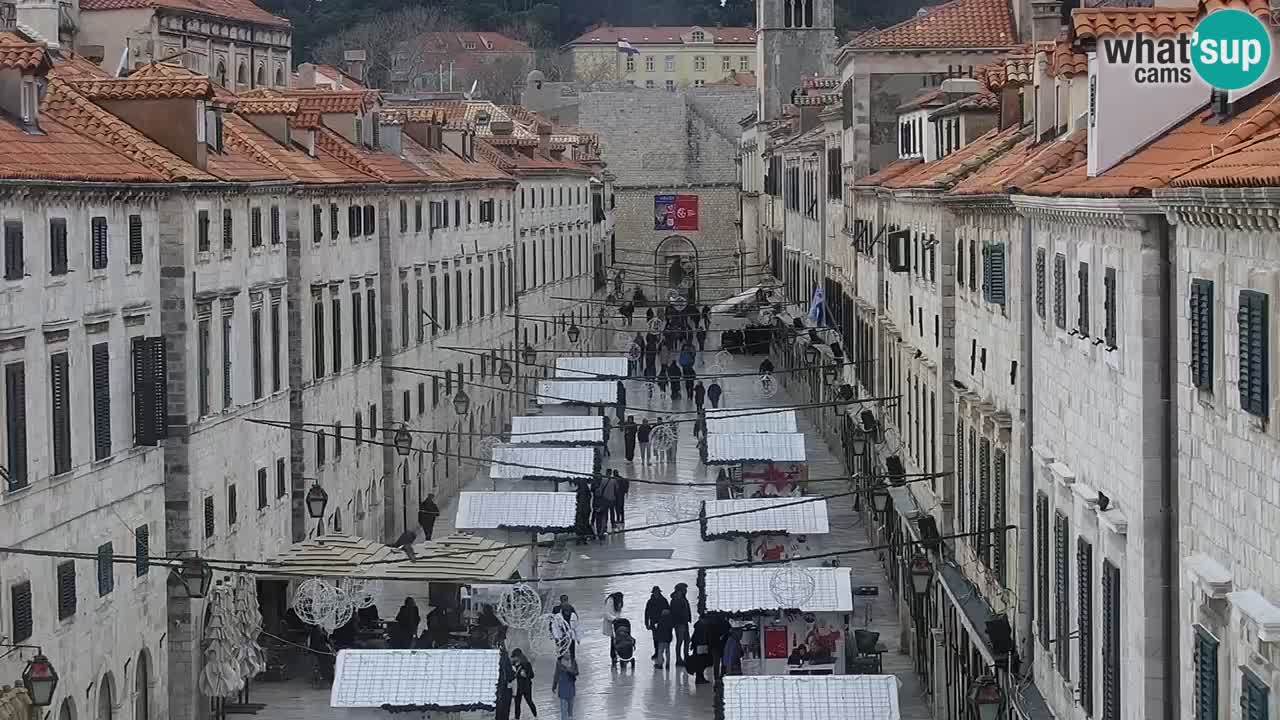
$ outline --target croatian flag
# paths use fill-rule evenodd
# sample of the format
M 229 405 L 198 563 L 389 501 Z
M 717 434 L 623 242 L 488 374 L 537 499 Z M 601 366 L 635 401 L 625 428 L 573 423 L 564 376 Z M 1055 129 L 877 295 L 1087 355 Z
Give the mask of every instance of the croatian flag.
M 620 39 L 617 43 L 617 47 L 618 51 L 628 55 L 637 54 L 641 52 L 624 39 Z

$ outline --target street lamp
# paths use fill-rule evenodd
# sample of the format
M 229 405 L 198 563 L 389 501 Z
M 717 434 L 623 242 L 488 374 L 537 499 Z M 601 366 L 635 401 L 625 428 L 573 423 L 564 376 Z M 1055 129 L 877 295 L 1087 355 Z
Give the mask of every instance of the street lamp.
M 883 487 L 876 487 L 871 494 L 872 506 L 874 511 L 879 514 L 887 513 L 890 496 L 887 490 Z
M 909 572 L 911 579 L 914 591 L 917 597 L 924 597 L 928 592 L 934 571 L 931 563 L 927 557 L 922 554 L 918 554 L 911 560 Z
M 211 567 L 196 554 L 190 557 L 183 558 L 177 574 L 179 579 L 189 599 L 199 599 L 207 596 L 213 579 L 213 572 Z
M 803 353 L 803 359 L 806 365 L 811 367 L 817 363 L 818 357 L 818 350 L 812 345 L 807 345 Z
M 840 363 L 831 363 L 823 367 L 823 374 L 825 381 L 829 384 L 834 384 L 839 377 L 840 371 Z
M 969 694 L 970 704 L 981 720 L 996 720 L 999 716 L 1004 699 L 1004 694 L 996 680 L 990 676 L 984 676 L 975 680 Z
M 36 707 L 49 707 L 52 703 L 53 697 L 59 681 L 59 676 L 49 659 L 40 652 L 28 663 L 22 675 L 22 682 L 30 697 L 31 704 Z
M 879 431 L 879 426 L 874 412 L 868 409 L 865 409 L 860 412 L 859 417 L 862 428 L 868 435 L 874 436 Z
M 851 447 L 854 456 L 861 458 L 866 454 L 869 445 L 867 434 L 861 428 L 856 428 L 849 434 Z
M 399 457 L 407 457 L 411 454 L 413 441 L 411 434 L 405 424 L 401 422 L 393 437 L 393 444 Z
M 580 338 L 581 331 L 576 324 L 572 324 L 566 332 L 569 342 L 573 344 L 577 344 Z
M 469 396 L 461 386 L 452 401 L 456 414 L 460 416 L 464 416 L 468 414 L 470 408 L 471 400 Z
M 526 365 L 530 365 L 531 366 L 535 364 L 537 360 L 537 352 L 527 343 L 526 343 L 523 350 L 523 359 Z
M 328 500 L 327 492 L 318 484 L 314 484 L 309 490 L 305 498 L 305 502 L 309 516 L 313 519 L 319 520 L 323 519 Z
M 510 364 L 505 361 L 503 361 L 498 373 L 500 382 L 504 385 L 509 385 L 513 379 L 514 375 L 514 371 Z

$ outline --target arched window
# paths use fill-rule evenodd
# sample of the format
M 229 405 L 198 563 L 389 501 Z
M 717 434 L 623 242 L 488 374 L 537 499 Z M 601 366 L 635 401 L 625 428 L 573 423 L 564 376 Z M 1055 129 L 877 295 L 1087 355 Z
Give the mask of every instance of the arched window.
M 242 87 L 248 85 L 249 81 L 248 68 L 243 62 L 238 65 L 236 76 L 236 82 L 238 87 Z
M 115 692 L 113 675 L 108 671 L 103 677 L 99 684 L 98 697 L 97 720 L 114 720 Z
M 58 720 L 76 720 L 75 713 L 74 703 L 72 698 L 68 697 L 63 700 L 60 706 Z
M 813 10 L 813 0 L 804 0 L 804 7 L 805 11 L 804 16 L 804 27 L 814 27 Z
M 793 23 L 793 7 L 792 0 L 784 0 L 784 27 L 791 27 Z
M 283 67 L 277 67 L 275 72 L 274 85 L 277 87 L 284 87 L 286 84 L 285 80 Z
M 226 87 L 227 85 L 227 73 L 225 63 L 220 60 L 217 64 L 217 68 L 215 78 L 221 86 Z
M 266 85 L 266 66 L 260 65 L 257 69 L 255 82 L 257 87 L 261 87 Z
M 150 720 L 150 678 L 149 657 L 147 651 L 143 649 L 138 658 L 135 676 L 134 720 Z

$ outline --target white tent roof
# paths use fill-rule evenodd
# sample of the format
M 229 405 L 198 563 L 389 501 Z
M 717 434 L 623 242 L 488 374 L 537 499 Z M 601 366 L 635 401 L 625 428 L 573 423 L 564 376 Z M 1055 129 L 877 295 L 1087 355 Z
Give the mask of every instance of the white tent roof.
M 740 306 L 754 301 L 759 286 L 758 286 L 717 303 L 712 308 L 713 314 L 729 313 L 734 311 Z
M 627 358 L 621 356 L 605 357 L 566 357 L 558 358 L 556 362 L 556 378 L 561 379 L 585 379 L 590 380 L 615 379 L 625 379 L 629 374 L 629 364 Z
M 743 462 L 805 462 L 806 458 L 804 435 L 797 433 L 709 433 L 707 437 L 707 464 L 727 464 Z
M 704 502 L 705 518 L 703 534 L 706 539 L 735 534 L 787 534 L 804 535 L 829 533 L 827 500 L 812 500 L 792 498 L 760 498 L 729 500 L 708 500 Z
M 706 570 L 703 589 L 706 611 L 738 614 L 794 609 L 804 612 L 852 612 L 853 606 L 850 569 L 772 564 L 760 567 L 741 567 Z M 797 608 L 783 608 L 773 591 L 774 575 L 786 567 L 807 573 L 814 579 L 814 588 L 811 596 Z
M 455 527 L 459 530 L 474 530 L 508 528 L 534 528 L 542 530 L 566 530 L 574 527 L 577 499 L 574 493 L 540 492 L 462 492 L 459 498 Z
M 495 650 L 380 650 L 341 650 L 337 656 L 330 706 L 334 708 L 378 708 L 385 704 L 395 706 L 423 706 L 434 709 L 443 709 L 479 706 L 496 709 L 500 654 Z
M 490 478 L 517 480 L 528 478 L 562 479 L 581 479 L 594 473 L 595 452 L 592 448 L 531 445 L 512 446 L 506 445 L 494 448 L 490 470 Z
M 604 418 L 600 416 L 558 415 L 512 417 L 511 444 L 538 444 L 553 443 L 598 444 L 603 443 Z
M 836 675 L 820 676 L 789 675 L 785 676 L 726 676 L 723 685 L 724 720 L 775 720 L 782 718 L 825 720 L 839 718 L 843 720 L 900 720 L 898 678 L 892 675 Z
M 784 410 L 770 413 L 766 413 L 753 409 L 721 409 L 707 410 L 707 433 L 799 433 L 796 415 L 793 410 Z
M 538 405 L 561 405 L 576 404 L 599 405 L 612 405 L 617 403 L 617 382 L 612 380 L 604 381 L 582 380 L 549 380 L 538 383 L 537 399 Z

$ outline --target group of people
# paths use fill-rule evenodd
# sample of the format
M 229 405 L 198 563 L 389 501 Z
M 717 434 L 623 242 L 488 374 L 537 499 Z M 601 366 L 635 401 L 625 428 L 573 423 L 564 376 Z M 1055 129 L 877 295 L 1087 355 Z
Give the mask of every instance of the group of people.
M 576 482 L 577 499 L 575 521 L 575 531 L 580 545 L 592 540 L 603 541 L 609 530 L 621 527 L 625 522 L 626 501 L 630 490 L 630 481 L 615 470 L 606 470 L 603 475 L 584 478 Z
M 681 667 L 694 676 L 696 685 L 710 683 L 704 674 L 710 669 L 716 678 L 741 671 L 740 660 L 741 656 L 740 635 L 722 616 L 700 615 L 694 623 L 692 609 L 687 596 L 688 586 L 684 583 L 677 583 L 667 598 L 658 585 L 653 587 L 644 609 L 644 622 L 653 639 L 653 659 L 655 669 L 665 669 L 672 666 Z M 621 593 L 615 593 L 617 600 L 616 611 L 606 603 L 606 618 L 612 613 L 621 614 Z M 674 664 L 672 660 L 672 645 L 674 641 Z

